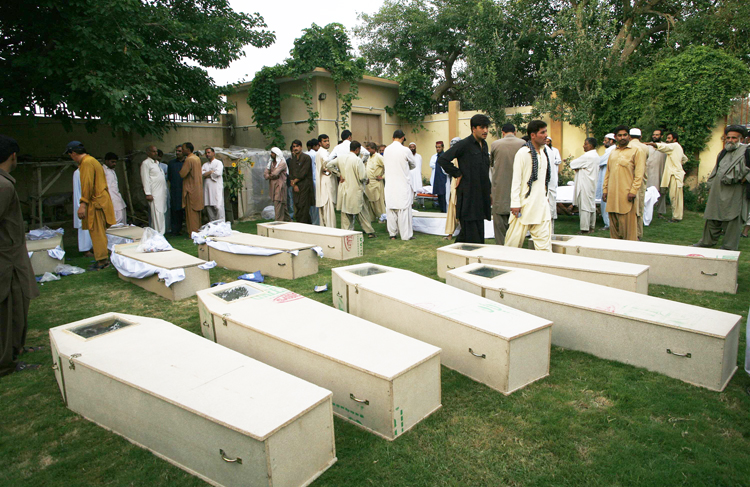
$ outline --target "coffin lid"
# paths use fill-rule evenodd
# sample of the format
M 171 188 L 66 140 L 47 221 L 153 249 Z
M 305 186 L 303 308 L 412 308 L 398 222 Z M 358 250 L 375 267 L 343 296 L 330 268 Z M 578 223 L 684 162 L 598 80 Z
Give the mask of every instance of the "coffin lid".
M 550 321 L 450 286 L 407 270 L 367 263 L 335 268 L 331 270 L 350 285 L 355 286 L 360 290 L 364 289 L 392 300 L 402 302 L 436 315 L 442 316 L 475 329 L 506 339 L 513 339 L 552 325 Z M 367 268 L 377 268 L 387 271 L 362 277 L 354 273 Z M 383 306 L 387 306 L 387 302 L 383 302 Z
M 237 245 L 243 245 L 285 251 L 311 249 L 314 245 L 273 238 L 234 231 L 231 236 L 223 237 L 209 237 L 208 240 L 221 241 Z
M 573 236 L 559 235 L 557 240 L 553 237 L 552 244 L 567 247 L 577 247 L 593 249 L 611 250 L 658 255 L 737 261 L 741 252 L 721 249 L 706 248 L 649 242 L 624 240 L 585 236 Z
M 47 250 L 56 248 L 58 246 L 62 246 L 62 235 L 58 234 L 50 238 L 38 240 L 26 240 L 26 247 L 28 252 L 33 252 Z
M 270 229 L 282 229 L 286 231 L 291 231 L 339 237 L 354 235 L 360 235 L 363 233 L 359 231 L 353 231 L 315 225 L 293 222 L 271 222 L 267 223 L 259 223 L 257 227 L 262 227 Z
M 741 318 L 741 316 L 632 292 L 526 269 L 474 263 L 447 272 L 451 276 L 480 286 L 485 289 L 501 290 L 505 293 L 539 299 L 540 300 L 589 310 L 605 314 L 651 323 L 655 325 L 678 329 L 682 329 L 705 335 L 723 338 L 727 336 Z M 506 271 L 499 276 L 488 278 L 471 273 L 482 268 L 489 268 Z
M 274 432 L 330 397 L 331 392 L 214 343 L 163 320 L 118 313 L 108 313 L 84 320 L 52 328 L 50 334 L 60 353 L 64 374 L 75 373 L 68 369 L 71 354 L 81 354 L 74 359 L 76 367 L 84 366 L 132 387 L 213 421 L 262 441 Z M 134 325 L 87 339 L 80 337 L 67 329 L 82 325 L 115 318 L 134 323 Z M 68 396 L 75 394 L 68 382 Z
M 113 249 L 120 255 L 154 266 L 166 269 L 173 269 L 190 267 L 204 264 L 206 261 L 175 249 L 167 251 L 157 252 L 139 252 L 137 248 L 139 244 L 136 242 L 132 243 L 116 245 Z
M 489 244 L 462 244 L 458 243 L 439 248 L 436 252 L 446 252 L 473 258 L 481 258 L 486 261 L 497 260 L 510 264 L 512 262 L 522 263 L 530 265 L 554 267 L 615 275 L 632 276 L 637 276 L 647 271 L 650 266 L 601 259 L 533 250 Z M 473 247 L 469 250 L 464 250 L 460 247 Z
M 412 213 L 413 218 L 425 218 L 446 219 L 448 214 L 437 212 L 430 212 L 415 210 L 413 210 Z
M 121 227 L 112 227 L 108 228 L 106 232 L 108 235 L 112 235 L 124 238 L 128 238 L 134 240 L 140 240 L 143 234 L 144 228 L 136 226 L 123 226 Z
M 441 350 L 434 346 L 404 335 L 279 287 L 249 282 L 235 282 L 196 292 L 198 299 L 213 314 L 220 319 L 228 312 L 227 321 L 246 327 L 335 361 L 379 377 L 390 380 L 438 354 Z M 215 294 L 241 285 L 258 292 L 248 297 L 226 302 Z M 217 334 L 221 333 L 220 326 L 216 325 Z

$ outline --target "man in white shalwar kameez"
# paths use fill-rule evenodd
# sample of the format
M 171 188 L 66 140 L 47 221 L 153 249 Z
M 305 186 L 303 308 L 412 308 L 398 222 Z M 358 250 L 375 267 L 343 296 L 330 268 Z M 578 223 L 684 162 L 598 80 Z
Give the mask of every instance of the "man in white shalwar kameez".
M 410 170 L 416 167 L 414 157 L 409 149 L 403 146 L 405 135 L 403 131 L 397 129 L 393 135 L 393 142 L 385 150 L 383 155 L 385 172 L 385 199 L 388 231 L 391 239 L 396 239 L 396 234 L 400 234 L 402 240 L 409 240 L 413 237 L 412 220 L 412 212 L 413 192 L 410 182 Z
M 81 194 L 82 192 L 81 188 L 80 173 L 79 169 L 75 169 L 73 177 L 73 187 L 74 191 L 73 198 L 73 210 L 74 226 L 78 231 L 78 245 L 79 251 L 92 258 L 93 254 L 92 252 L 93 244 L 90 235 L 89 230 L 82 228 L 81 220 L 78 216 L 78 209 L 80 205 Z
M 317 139 L 313 138 L 306 143 L 308 151 L 304 153 L 310 156 L 312 164 L 313 192 L 313 197 L 317 202 L 317 191 L 319 178 L 316 163 L 316 158 L 319 147 L 319 143 Z M 316 225 L 320 225 L 320 221 L 319 210 L 315 202 L 310 208 L 310 214 L 311 224 Z
M 550 208 L 550 230 L 551 234 L 554 234 L 555 221 L 557 218 L 557 206 L 556 195 L 559 178 L 559 167 L 562 162 L 561 155 L 558 149 L 553 147 L 551 138 L 547 136 L 546 145 L 546 149 L 550 159 L 550 179 L 548 187 L 548 200 Z
M 422 171 L 422 156 L 417 153 L 417 145 L 413 142 L 409 144 L 409 149 L 411 152 L 415 162 L 415 167 L 410 170 L 410 180 L 412 189 L 415 197 L 417 193 L 423 192 Z
M 205 208 L 207 212 L 209 221 L 225 221 L 225 216 L 224 195 L 223 172 L 223 162 L 216 158 L 214 148 L 206 147 L 205 152 L 208 162 L 204 163 L 201 170 L 203 179 L 204 201 Z
M 140 173 L 144 191 L 146 198 L 149 203 L 153 228 L 159 233 L 163 235 L 166 229 L 165 218 L 165 213 L 167 209 L 167 190 L 166 181 L 163 170 L 155 159 L 157 152 L 157 148 L 153 145 L 148 147 L 146 151 L 147 157 L 141 164 Z
M 119 191 L 118 180 L 115 169 L 118 156 L 112 152 L 108 152 L 105 156 L 104 163 L 102 166 L 105 176 L 110 197 L 114 208 L 116 223 L 119 224 L 126 224 L 127 220 L 126 209 L 127 206 L 124 201 Z
M 600 157 L 596 150 L 597 141 L 594 137 L 589 137 L 584 141 L 583 148 L 585 152 L 582 156 L 570 162 L 570 168 L 575 171 L 574 204 L 579 208 L 580 226 L 580 234 L 585 234 L 594 231 L 596 219 L 596 205 L 595 201 L 596 185 L 598 174 Z
M 336 228 L 336 219 L 335 208 L 336 204 L 338 180 L 336 175 L 332 174 L 327 168 L 327 164 L 330 156 L 328 150 L 330 147 L 330 141 L 329 136 L 325 134 L 321 134 L 318 138 L 320 147 L 316 154 L 317 166 L 316 164 L 317 179 L 318 183 L 315 188 L 316 194 L 316 206 L 319 210 L 320 220 L 320 225 L 332 228 Z
M 531 140 L 516 153 L 513 166 L 513 175 L 511 189 L 511 198 L 509 224 L 504 246 L 521 248 L 527 232 L 531 235 L 536 250 L 551 252 L 551 245 L 550 206 L 547 194 L 547 188 L 551 174 L 548 161 L 553 157 L 546 151 L 545 143 L 547 138 L 547 126 L 545 122 L 538 120 L 534 120 L 528 124 L 527 132 Z
M 681 146 L 678 141 L 678 135 L 674 132 L 669 132 L 666 137 L 666 143 L 647 143 L 658 151 L 667 155 L 660 185 L 663 188 L 668 188 L 668 192 L 672 209 L 672 217 L 669 221 L 673 223 L 680 222 L 683 217 L 683 189 L 685 172 L 683 168 L 683 164 L 688 161 Z
M 370 221 L 370 211 L 365 211 L 364 198 L 364 189 L 363 184 L 367 177 L 365 165 L 359 156 L 361 146 L 359 142 L 352 141 L 350 147 L 350 153 L 337 158 L 336 162 L 341 179 L 337 204 L 337 208 L 341 213 L 341 229 L 353 230 L 355 220 L 358 216 L 360 225 L 365 233 L 371 238 L 375 237 L 375 233 Z

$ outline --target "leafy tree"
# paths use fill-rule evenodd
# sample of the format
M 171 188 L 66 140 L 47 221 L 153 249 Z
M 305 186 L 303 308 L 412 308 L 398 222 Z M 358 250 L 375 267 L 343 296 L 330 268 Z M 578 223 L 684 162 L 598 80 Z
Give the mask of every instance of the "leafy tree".
M 432 94 L 432 90 L 430 86 L 431 79 L 422 73 L 417 71 L 408 71 L 397 78 L 399 82 L 399 91 L 393 107 L 385 107 L 388 114 L 397 116 L 404 122 L 419 126 L 426 115 L 431 113 L 433 105 Z
M 173 114 L 203 117 L 219 113 L 224 106 L 221 96 L 226 90 L 216 86 L 203 67 L 224 68 L 243 55 L 243 46 L 266 47 L 276 39 L 259 14 L 234 13 L 227 0 L 80 0 L 65 2 L 50 0 L 40 0 L 36 2 L 0 1 L 0 70 L 3 74 L 0 92 L 0 114 L 20 113 L 31 116 L 36 105 L 69 127 L 74 116 L 85 120 L 89 129 L 94 130 L 99 123 L 109 124 L 115 130 L 161 135 L 173 126 L 168 117 Z

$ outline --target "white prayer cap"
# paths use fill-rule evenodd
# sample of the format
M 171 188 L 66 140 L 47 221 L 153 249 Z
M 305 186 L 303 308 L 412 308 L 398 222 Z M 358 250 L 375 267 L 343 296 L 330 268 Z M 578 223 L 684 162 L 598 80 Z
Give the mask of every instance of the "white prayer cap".
M 609 133 L 605 135 L 605 138 L 612 139 L 610 140 L 615 140 L 615 136 L 614 133 Z
M 547 140 L 552 141 L 552 138 L 549 136 L 547 136 Z
M 412 145 L 416 147 L 416 144 L 413 142 L 409 143 L 409 146 L 413 146 Z
M 642 131 L 638 128 L 631 128 L 630 131 L 630 135 L 633 136 L 638 136 L 638 137 L 642 135 L 641 132 Z

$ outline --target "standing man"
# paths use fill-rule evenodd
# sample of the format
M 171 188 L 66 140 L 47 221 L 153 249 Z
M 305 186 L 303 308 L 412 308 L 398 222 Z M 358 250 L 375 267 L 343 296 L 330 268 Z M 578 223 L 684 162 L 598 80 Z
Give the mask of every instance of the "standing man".
M 672 218 L 668 222 L 675 223 L 681 221 L 683 217 L 683 189 L 685 172 L 682 165 L 688 160 L 681 146 L 678 141 L 678 135 L 674 132 L 669 132 L 666 137 L 666 143 L 648 143 L 659 152 L 666 154 L 666 158 L 663 175 L 660 184 L 661 188 L 668 188 L 669 195 L 672 208 Z
M 270 160 L 264 172 L 264 178 L 269 181 L 269 193 L 274 205 L 275 217 L 275 221 L 291 221 L 287 209 L 287 182 L 288 172 L 286 162 L 280 149 L 276 147 L 271 148 Z
M 551 227 L 550 232 L 554 235 L 554 230 L 555 220 L 557 219 L 556 194 L 559 178 L 559 167 L 562 161 L 559 150 L 553 147 L 551 138 L 547 136 L 546 144 L 547 148 L 546 149 L 550 159 L 550 180 L 548 186 L 548 197 L 550 208 L 550 213 L 551 217 L 550 222 Z
M 202 165 L 202 171 L 204 195 L 204 203 L 208 216 L 208 221 L 225 221 L 225 216 L 224 195 L 223 172 L 223 163 L 215 157 L 215 153 L 214 149 L 210 147 L 205 147 L 205 153 L 208 161 Z
M 194 148 L 193 144 L 189 142 L 182 143 L 182 151 L 185 156 L 185 160 L 180 171 L 180 175 L 183 181 L 182 192 L 182 200 L 181 205 L 185 210 L 188 238 L 191 238 L 193 232 L 198 232 L 201 225 L 201 212 L 204 208 L 204 203 L 201 165 L 200 160 L 194 153 Z
M 384 153 L 386 146 L 383 144 L 382 144 L 378 146 L 378 151 L 381 156 L 385 154 Z
M 406 138 L 404 132 L 399 129 L 393 133 L 393 142 L 384 150 L 384 167 L 385 187 L 384 191 L 387 219 L 387 227 L 391 241 L 396 239 L 396 234 L 400 234 L 401 240 L 409 240 L 413 238 L 412 219 L 412 209 L 413 193 L 410 182 L 410 172 L 416 165 L 411 151 L 402 145 Z
M 479 113 L 470 119 L 471 135 L 462 140 L 439 157 L 437 162 L 444 171 L 456 180 L 456 218 L 460 221 L 461 229 L 455 242 L 478 243 L 484 243 L 484 220 L 491 220 L 491 185 L 489 177 L 490 159 L 488 147 L 486 141 L 490 122 L 488 117 Z M 455 157 L 458 161 L 457 167 L 451 162 Z
M 579 208 L 580 228 L 579 234 L 586 234 L 594 231 L 596 219 L 596 208 L 595 197 L 596 183 L 598 174 L 600 157 L 596 151 L 597 142 L 595 138 L 590 137 L 585 140 L 583 145 L 584 155 L 570 162 L 570 166 L 575 172 L 574 204 Z
M 511 123 L 506 123 L 501 127 L 502 137 L 491 144 L 492 172 L 492 217 L 496 244 L 504 245 L 506 236 L 510 211 L 511 187 L 513 175 L 513 166 L 516 153 L 525 145 L 524 141 L 516 136 L 516 126 Z
M 80 170 L 81 192 L 80 205 L 77 212 L 82 224 L 82 228 L 87 228 L 92 241 L 94 256 L 97 262 L 92 266 L 91 270 L 100 270 L 109 266 L 107 244 L 106 229 L 116 223 L 112 202 L 108 191 L 106 179 L 101 164 L 93 157 L 88 155 L 82 143 L 77 141 L 72 141 L 67 145 L 66 152 L 78 165 Z
M 171 229 L 171 199 L 169 196 L 169 183 L 168 164 L 163 161 L 164 155 L 163 151 L 160 148 L 157 152 L 156 160 L 163 171 L 166 183 L 167 192 L 165 218 L 165 231 Z
M 319 177 L 318 179 L 317 165 L 317 152 L 320 147 L 319 141 L 315 138 L 308 140 L 307 145 L 308 152 L 307 150 L 306 154 L 311 157 L 312 165 L 313 193 L 313 204 L 310 208 L 310 214 L 312 225 L 320 225 L 320 220 L 319 211 L 316 203 L 317 199 L 317 192 Z
M 183 180 L 180 174 L 185 158 L 180 144 L 175 147 L 175 158 L 168 162 L 167 178 L 169 185 L 169 199 L 171 236 L 180 236 L 184 219 L 184 211 L 182 207 L 182 190 Z
M 93 246 L 89 232 L 82 224 L 81 220 L 78 216 L 78 210 L 80 206 L 81 192 L 81 185 L 79 163 L 74 161 L 76 166 L 73 176 L 73 214 L 74 226 L 77 230 L 77 237 L 79 251 L 86 257 L 93 257 Z
M 366 167 L 367 177 L 367 183 L 365 187 L 365 193 L 366 199 L 370 206 L 370 212 L 378 222 L 380 217 L 386 213 L 384 191 L 384 162 L 383 158 L 378 152 L 378 146 L 372 142 L 366 143 L 367 149 L 370 154 Z
M 647 181 L 647 174 L 645 171 L 643 179 L 637 198 L 637 205 L 638 211 L 637 215 L 638 233 L 638 240 L 642 240 L 643 230 L 643 216 L 645 205 L 645 196 Z M 630 143 L 641 150 L 648 157 L 648 146 L 642 143 L 641 138 L 641 130 L 638 128 L 631 128 L 629 133 L 631 141 Z
M 604 154 L 599 159 L 598 182 L 597 180 L 596 198 L 600 200 L 600 209 L 604 225 L 604 230 L 609 230 L 610 226 L 609 220 L 609 216 L 606 210 L 606 203 L 602 198 L 602 191 L 604 178 L 607 171 L 608 161 L 611 153 L 615 148 L 615 137 L 614 133 L 609 133 L 605 135 L 603 144 L 605 148 Z
M 536 250 L 551 252 L 551 214 L 549 201 L 547 193 L 553 171 L 551 161 L 552 155 L 548 152 L 547 141 L 547 124 L 540 120 L 532 120 L 527 127 L 527 133 L 530 139 L 516 154 L 514 160 L 510 202 L 510 210 L 512 215 L 509 219 L 509 225 L 505 241 L 505 246 L 521 248 L 527 232 L 529 232 Z
M 320 134 L 318 138 L 319 146 L 316 156 L 318 163 L 316 167 L 318 184 L 316 188 L 316 206 L 319 210 L 320 224 L 327 227 L 336 228 L 336 218 L 335 209 L 338 187 L 338 178 L 326 167 L 330 156 L 328 150 L 330 147 L 330 140 L 328 134 Z
M 724 148 L 717 157 L 717 162 L 708 179 L 709 193 L 704 214 L 705 223 L 702 239 L 693 246 L 698 247 L 713 247 L 717 242 L 723 230 L 724 238 L 721 248 L 727 250 L 738 250 L 742 226 L 747 221 L 748 209 L 748 202 L 745 185 L 750 173 L 750 154 L 746 154 L 749 147 L 740 143 L 747 135 L 747 129 L 740 125 L 730 125 L 725 128 L 725 144 Z
M 610 222 L 610 238 L 632 240 L 637 242 L 637 195 L 641 185 L 645 167 L 646 154 L 638 148 L 629 144 L 629 127 L 620 124 L 614 131 L 617 147 L 610 155 L 603 185 L 602 201 L 606 201 Z
M 165 221 L 165 214 L 167 210 L 167 191 L 165 175 L 159 164 L 156 160 L 157 152 L 157 148 L 152 145 L 147 147 L 146 152 L 147 157 L 141 164 L 140 173 L 144 191 L 150 208 L 152 224 L 154 229 L 160 234 L 164 234 L 166 230 Z
M 314 190 L 312 176 L 312 162 L 310 156 L 302 152 L 302 144 L 300 140 L 296 139 L 291 143 L 291 150 L 292 154 L 289 165 L 289 176 L 293 192 L 295 221 L 310 224 L 310 206 L 315 205 Z
M 109 152 L 105 155 L 103 168 L 107 182 L 107 185 L 114 210 L 116 222 L 118 224 L 127 224 L 126 209 L 126 205 L 120 193 L 119 188 L 118 181 L 115 169 L 118 157 L 114 152 Z
M 417 154 L 417 145 L 413 142 L 409 144 L 409 148 L 415 161 L 415 168 L 410 171 L 410 177 L 411 185 L 414 195 L 423 191 L 422 172 L 422 165 L 423 161 L 421 155 Z
M 367 178 L 367 174 L 364 164 L 359 156 L 361 145 L 358 141 L 352 141 L 350 145 L 350 153 L 337 159 L 338 168 L 342 179 L 339 187 L 340 191 L 337 207 L 341 212 L 341 229 L 353 230 L 355 219 L 358 215 L 360 225 L 370 239 L 375 237 L 375 232 L 370 222 L 369 211 L 365 211 L 363 184 Z
M 34 276 L 26 246 L 23 217 L 19 200 L 15 187 L 16 180 L 9 174 L 17 167 L 17 154 L 20 150 L 16 140 L 0 134 L 0 274 L 2 281 L 0 288 L 0 377 L 19 371 L 37 369 L 39 365 L 20 362 L 16 363 L 16 359 L 22 352 L 25 342 L 28 325 L 28 312 L 30 300 L 38 296 L 39 292 Z
M 432 194 L 437 195 L 439 208 L 441 213 L 447 213 L 447 207 L 446 194 L 449 191 L 446 173 L 437 164 L 437 160 L 444 151 L 444 143 L 441 141 L 437 141 L 435 147 L 437 152 L 432 156 L 429 164 L 432 172 L 430 183 L 432 187 Z
M 648 153 L 646 165 L 647 184 L 647 188 L 653 186 L 661 193 L 658 202 L 657 213 L 661 219 L 666 212 L 666 191 L 660 185 L 663 175 L 667 154 L 656 150 L 654 146 L 647 144 L 648 148 Z M 662 129 L 655 129 L 652 133 L 651 142 L 658 143 L 662 142 L 663 133 Z

